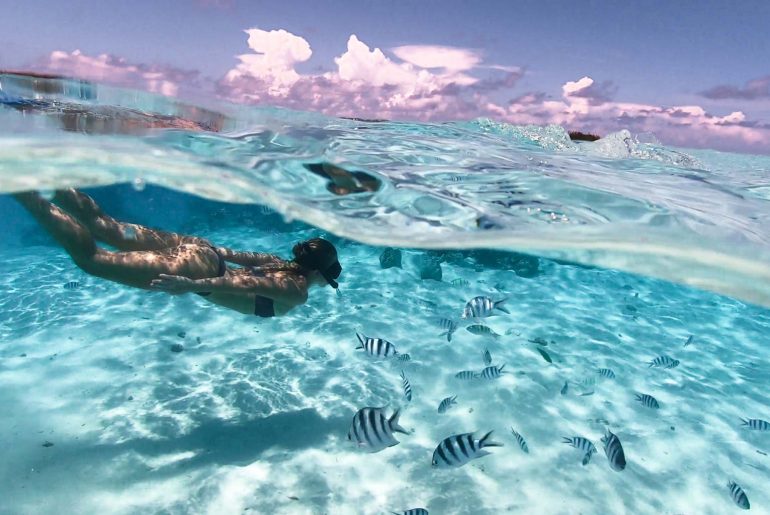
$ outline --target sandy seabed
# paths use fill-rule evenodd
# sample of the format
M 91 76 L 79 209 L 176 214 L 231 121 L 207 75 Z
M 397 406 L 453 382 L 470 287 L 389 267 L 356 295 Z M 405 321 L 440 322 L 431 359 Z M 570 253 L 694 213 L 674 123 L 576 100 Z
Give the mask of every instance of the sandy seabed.
M 709 293 L 618 272 L 542 262 L 542 275 L 528 280 L 502 270 L 483 271 L 443 264 L 444 282 L 417 279 L 413 268 L 380 270 L 377 249 L 347 243 L 339 249 L 344 268 L 339 297 L 330 288 L 313 290 L 308 303 L 282 319 L 258 319 L 223 310 L 193 295 L 175 296 L 131 289 L 82 274 L 59 249 L 44 246 L 0 251 L 3 264 L 0 304 L 0 513 L 168 514 L 197 513 L 376 514 L 422 506 L 434 513 L 550 513 L 716 514 L 737 511 L 726 485 L 732 479 L 745 489 L 755 513 L 770 513 L 770 433 L 741 428 L 741 418 L 770 419 L 767 396 L 770 379 L 770 311 Z M 402 409 L 401 424 L 413 434 L 396 436 L 401 444 L 371 455 L 357 448 L 345 438 L 354 412 L 365 405 Z M 491 430 L 503 446 L 459 469 L 433 470 L 430 459 L 437 443 L 450 434 Z M 459 316 L 466 301 L 476 295 L 504 298 L 511 313 L 486 320 L 500 338 L 472 335 L 461 326 L 450 343 L 439 335 L 438 318 Z M 356 332 L 387 339 L 413 358 L 408 363 L 367 358 L 357 347 Z M 599 441 L 607 426 L 621 439 L 629 465 L 621 472 L 611 471 Z M 497 380 L 458 381 L 453 375 L 462 370 L 482 370 L 485 347 L 507 373 Z M 259 249 L 288 248 L 311 231 L 278 235 L 256 234 L 238 247 Z M 600 450 L 585 467 L 580 452 L 561 442 L 563 435 L 588 437 Z M 648 368 L 648 362 L 663 353 L 681 361 L 675 369 Z M 637 392 L 655 396 L 661 409 L 647 409 L 634 399 Z M 459 403 L 442 416 L 436 412 L 440 400 L 455 394 Z M 405 402 L 401 387 L 401 369 L 414 387 L 412 403 Z M 513 426 L 526 439 L 531 453 L 521 452 L 510 431 Z M 206 236 L 221 244 L 232 243 L 237 235 L 225 231 Z M 545 338 L 551 365 L 538 353 L 533 338 Z M 615 379 L 602 378 L 597 370 L 612 368 Z M 469 286 L 451 285 L 456 278 L 467 279 Z M 79 288 L 64 289 L 68 281 L 79 281 Z M 170 351 L 179 342 L 183 352 Z

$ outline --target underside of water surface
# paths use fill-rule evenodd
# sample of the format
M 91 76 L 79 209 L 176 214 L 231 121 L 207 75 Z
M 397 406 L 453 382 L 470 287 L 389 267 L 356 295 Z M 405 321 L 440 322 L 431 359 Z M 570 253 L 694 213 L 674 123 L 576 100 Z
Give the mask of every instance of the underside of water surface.
M 436 513 L 722 513 L 736 509 L 727 481 L 742 485 L 755 511 L 769 510 L 770 432 L 742 425 L 742 420 L 770 420 L 767 402 L 770 330 L 770 158 L 664 147 L 651 136 L 617 132 L 594 142 L 572 142 L 563 127 L 517 127 L 486 120 L 432 124 L 338 119 L 310 113 L 217 104 L 194 106 L 151 95 L 73 80 L 0 74 L 0 193 L 82 187 L 111 217 L 203 238 L 229 248 L 275 253 L 288 258 L 294 242 L 321 235 L 336 244 L 343 268 L 338 296 L 331 288 L 314 288 L 307 303 L 278 318 L 264 319 L 228 311 L 199 297 L 133 289 L 85 274 L 9 195 L 0 195 L 3 270 L 0 306 L 0 430 L 0 512 L 23 513 L 297 513 L 384 513 L 422 506 Z M 399 444 L 372 454 L 347 440 L 353 415 L 364 406 L 401 410 Z M 455 470 L 431 467 L 433 450 L 448 435 L 491 431 L 501 446 Z M 505 301 L 508 312 L 483 319 L 483 333 L 459 318 L 467 302 L 478 295 Z M 410 361 L 366 357 L 355 333 L 391 341 Z M 620 437 L 628 464 L 623 471 L 613 471 L 599 441 L 607 429 Z M 494 367 L 505 365 L 501 377 L 461 381 L 454 375 L 487 367 L 486 349 Z M 599 450 L 585 466 L 581 452 L 561 441 L 574 435 L 588 438 Z M 401 266 L 385 267 L 384 249 L 399 249 Z M 450 342 L 442 334 L 442 317 L 459 322 Z M 675 367 L 649 366 L 661 355 L 679 361 Z M 458 403 L 439 415 L 439 402 L 453 395 Z M 658 401 L 657 410 L 636 399 L 645 393 Z M 401 372 L 412 386 L 411 402 L 404 395 Z M 523 452 L 511 429 L 526 439 L 529 453 Z

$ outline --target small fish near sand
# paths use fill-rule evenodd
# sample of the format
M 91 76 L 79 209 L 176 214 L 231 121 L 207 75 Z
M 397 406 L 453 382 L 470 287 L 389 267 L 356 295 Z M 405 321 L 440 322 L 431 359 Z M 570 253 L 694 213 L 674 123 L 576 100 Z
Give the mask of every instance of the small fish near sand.
M 456 434 L 446 438 L 440 442 L 434 451 L 432 461 L 432 466 L 436 468 L 454 468 L 463 466 L 472 460 L 486 456 L 490 454 L 485 448 L 490 447 L 501 447 L 503 444 L 489 440 L 492 430 L 478 440 L 474 440 L 473 433 Z
M 479 377 L 479 373 L 477 372 L 465 370 L 465 371 L 458 372 L 454 377 L 458 379 L 466 381 L 478 379 Z
M 595 391 L 596 383 L 596 378 L 593 376 L 589 376 L 584 378 L 579 381 L 572 381 L 573 385 L 577 387 L 580 391 L 579 395 L 586 396 L 593 395 Z
M 477 296 L 467 302 L 462 315 L 462 319 L 469 319 L 470 318 L 477 319 L 489 317 L 495 315 L 497 310 L 498 311 L 508 314 L 511 313 L 501 305 L 508 299 L 503 299 L 496 301 L 484 296 Z
M 746 494 L 743 490 L 738 484 L 733 481 L 729 481 L 727 486 L 729 490 L 731 498 L 737 506 L 745 510 L 750 510 L 750 503 Z
M 503 370 L 505 364 L 498 366 L 491 366 L 485 367 L 478 376 L 484 379 L 496 379 L 500 377 L 504 373 Z
M 384 408 L 366 407 L 359 410 L 354 416 L 347 437 L 349 441 L 355 442 L 361 447 L 366 449 L 370 452 L 374 453 L 396 445 L 400 442 L 394 437 L 394 433 L 410 434 L 398 424 L 400 413 L 397 409 L 388 419 L 384 414 Z
M 636 394 L 636 400 L 644 406 L 648 408 L 655 409 L 659 409 L 660 407 L 659 402 L 652 396 L 648 394 Z
M 573 437 L 563 437 L 563 443 L 568 444 L 577 449 L 581 450 L 584 454 L 582 465 L 587 465 L 590 461 L 592 455 L 598 451 L 591 441 L 581 436 L 575 436 Z
M 456 400 L 458 396 L 450 396 L 452 397 L 447 397 L 442 400 L 439 405 L 437 410 L 439 414 L 443 414 L 453 406 L 457 404 Z
M 500 337 L 500 335 L 496 333 L 489 327 L 485 325 L 481 324 L 474 324 L 466 327 L 466 330 L 472 334 L 479 336 L 489 336 L 496 339 Z
M 525 440 L 520 433 L 519 433 L 513 428 L 511 428 L 511 432 L 519 446 L 522 451 L 528 454 L 529 452 L 528 446 Z
M 411 357 L 409 353 L 405 353 L 401 354 L 398 354 L 397 358 L 396 358 L 398 361 L 403 363 L 408 362 L 411 360 Z
M 625 469 L 626 465 L 626 460 L 623 448 L 619 439 L 619 438 L 608 429 L 606 429 L 605 435 L 601 440 L 604 450 L 611 468 L 616 471 L 621 471 Z
M 565 381 L 564 385 L 563 386 L 560 391 L 560 394 L 563 395 L 567 395 L 568 393 L 569 388 L 568 385 L 568 381 Z
M 687 347 L 692 344 L 693 340 L 693 335 L 689 335 L 687 339 L 683 345 L 683 347 Z
M 608 379 L 615 379 L 616 377 L 614 371 L 608 368 L 601 368 L 598 370 L 598 374 L 602 377 Z
M 770 430 L 770 422 L 760 419 L 741 419 L 742 426 L 752 430 L 761 431 L 766 431 Z
M 671 358 L 671 357 L 666 355 L 662 355 L 655 358 L 648 363 L 649 368 L 658 368 L 671 369 L 676 368 L 680 364 L 679 360 Z
M 394 345 L 386 340 L 379 338 L 371 338 L 359 333 L 355 333 L 360 343 L 356 350 L 361 349 L 371 356 L 386 358 L 399 355 Z
M 470 282 L 468 280 L 460 278 L 456 278 L 451 281 L 451 285 L 458 287 L 466 287 L 470 286 Z
M 486 367 L 492 365 L 492 359 L 490 351 L 486 348 L 485 349 L 482 354 L 483 361 Z
M 446 318 L 441 318 L 439 321 L 440 328 L 444 331 L 438 336 L 446 336 L 447 342 L 451 342 L 452 336 L 456 331 L 458 327 L 458 323 L 456 321 Z
M 412 389 L 411 385 L 404 372 L 405 371 L 401 371 L 402 384 L 404 395 L 408 402 L 411 402 L 412 398 Z
M 390 512 L 394 515 L 429 515 L 429 511 L 427 509 L 423 508 L 412 508 L 400 513 L 398 512 Z
M 535 347 L 537 351 L 545 361 L 549 363 L 553 363 L 553 361 L 551 357 L 548 353 L 548 352 L 543 349 L 539 347 Z
M 549 342 L 543 338 L 541 337 L 536 337 L 532 339 L 527 340 L 529 341 L 527 342 L 538 344 L 536 345 L 544 346 L 548 346 Z M 553 343 L 553 342 L 554 341 L 550 342 Z
M 66 290 L 75 290 L 79 288 L 81 284 L 77 281 L 69 281 L 62 286 Z

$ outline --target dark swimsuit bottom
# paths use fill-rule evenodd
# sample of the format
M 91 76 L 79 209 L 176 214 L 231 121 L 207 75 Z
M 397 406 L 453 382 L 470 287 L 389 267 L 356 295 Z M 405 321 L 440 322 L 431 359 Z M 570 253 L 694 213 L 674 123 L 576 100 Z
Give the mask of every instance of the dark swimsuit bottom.
M 274 303 L 273 299 L 264 296 L 256 295 L 255 300 L 254 314 L 259 317 L 263 317 L 267 318 L 275 316 Z M 221 277 L 225 275 L 227 268 L 226 263 L 224 259 L 214 246 L 209 247 L 214 251 L 218 258 L 218 273 L 217 277 Z M 205 297 L 211 295 L 211 292 L 196 292 L 196 294 Z

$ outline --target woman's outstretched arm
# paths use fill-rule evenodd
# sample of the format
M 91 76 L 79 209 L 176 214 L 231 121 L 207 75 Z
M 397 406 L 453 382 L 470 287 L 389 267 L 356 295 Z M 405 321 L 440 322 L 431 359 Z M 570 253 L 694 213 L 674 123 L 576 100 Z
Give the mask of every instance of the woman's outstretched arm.
M 183 276 L 161 274 L 150 283 L 153 289 L 162 290 L 172 294 L 177 294 L 193 292 L 204 292 L 234 294 L 252 293 L 270 298 L 281 303 L 292 305 L 307 302 L 307 288 L 300 286 L 294 278 L 288 276 L 284 277 L 262 277 L 238 275 L 228 273 L 221 277 L 194 280 Z
M 217 251 L 225 261 L 244 266 L 258 266 L 282 261 L 277 256 L 268 253 L 236 251 L 225 247 L 217 247 Z

